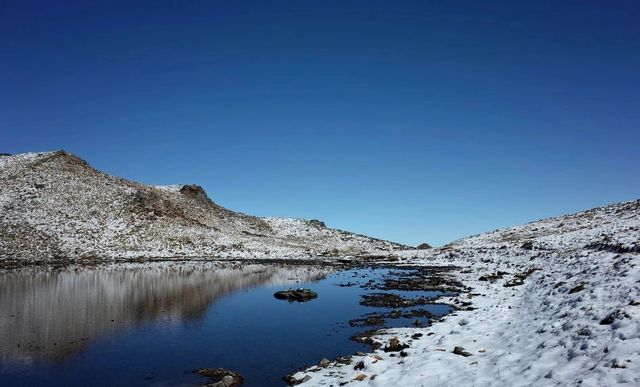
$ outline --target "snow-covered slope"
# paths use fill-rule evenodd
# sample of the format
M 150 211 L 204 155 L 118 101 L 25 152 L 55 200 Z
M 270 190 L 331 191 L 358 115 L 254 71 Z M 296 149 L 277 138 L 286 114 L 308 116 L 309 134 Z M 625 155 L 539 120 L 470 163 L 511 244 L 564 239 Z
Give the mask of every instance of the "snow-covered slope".
M 42 153 L 31 153 L 0 157 L 0 261 L 41 261 L 61 259 L 185 257 L 210 256 L 225 258 L 295 258 L 323 255 L 352 255 L 387 254 L 401 245 L 329 228 L 319 221 L 271 218 L 263 219 L 228 210 L 212 202 L 201 187 L 194 185 L 150 186 L 110 176 L 93 169 L 78 157 L 63 151 Z
M 386 342 L 393 337 L 410 344 L 405 357 L 393 357 L 382 351 L 353 358 L 353 363 L 363 361 L 364 369 L 357 369 L 332 363 L 328 368 L 315 367 L 294 376 L 301 381 L 306 375 L 312 377 L 301 385 L 352 385 L 391 386 L 587 386 L 640 385 L 640 201 L 632 201 L 479 235 L 457 241 L 443 248 L 420 252 L 408 251 L 402 254 L 407 262 L 423 264 L 453 264 L 461 267 L 459 277 L 472 291 L 442 300 L 459 305 L 468 301 L 475 310 L 460 310 L 427 328 L 395 329 L 380 335 L 377 340 Z M 453 353 L 454 347 L 461 347 L 471 355 L 467 357 Z M 415 332 L 424 334 L 418 339 L 410 338 Z

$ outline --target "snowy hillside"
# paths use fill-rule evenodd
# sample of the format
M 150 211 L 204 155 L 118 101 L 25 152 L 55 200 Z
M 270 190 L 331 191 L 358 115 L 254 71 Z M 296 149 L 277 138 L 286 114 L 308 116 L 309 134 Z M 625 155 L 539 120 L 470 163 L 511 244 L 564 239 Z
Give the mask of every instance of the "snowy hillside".
M 439 249 L 403 252 L 406 263 L 429 265 L 452 264 L 460 267 L 458 278 L 471 288 L 469 292 L 441 300 L 459 306 L 469 303 L 474 310 L 460 310 L 427 328 L 394 329 L 380 334 L 376 339 L 385 343 L 394 337 L 411 346 L 405 350 L 406 357 L 398 357 L 380 350 L 363 356 L 354 356 L 353 363 L 363 362 L 362 369 L 333 363 L 326 368 L 314 367 L 294 376 L 299 380 L 307 379 L 303 386 L 348 384 L 379 386 L 399 385 L 410 386 L 587 386 L 640 385 L 640 201 L 631 201 L 466 238 Z
M 61 259 L 188 257 L 257 258 L 300 258 L 316 256 L 387 254 L 391 251 L 405 246 L 325 227 L 322 222 L 291 219 L 259 218 L 228 210 L 212 202 L 201 187 L 195 185 L 149 186 L 110 176 L 93 169 L 78 157 L 63 151 L 43 153 L 31 153 L 0 157 L 0 262 L 47 261 Z

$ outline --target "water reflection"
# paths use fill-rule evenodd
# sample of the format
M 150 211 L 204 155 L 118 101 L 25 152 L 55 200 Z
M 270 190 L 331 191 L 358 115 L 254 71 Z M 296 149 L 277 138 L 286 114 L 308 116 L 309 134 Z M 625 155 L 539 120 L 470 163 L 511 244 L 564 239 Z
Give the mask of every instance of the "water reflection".
M 290 284 L 320 279 L 327 273 L 326 269 L 304 266 L 279 266 L 200 263 L 158 263 L 140 265 L 132 264 L 93 268 L 77 268 L 58 271 L 19 271 L 0 274 L 0 360 L 8 360 L 28 362 L 40 359 L 52 361 L 60 361 L 83 348 L 86 344 L 108 332 L 138 325 L 146 321 L 161 320 L 176 324 L 200 318 L 216 298 L 240 289 L 262 285 Z

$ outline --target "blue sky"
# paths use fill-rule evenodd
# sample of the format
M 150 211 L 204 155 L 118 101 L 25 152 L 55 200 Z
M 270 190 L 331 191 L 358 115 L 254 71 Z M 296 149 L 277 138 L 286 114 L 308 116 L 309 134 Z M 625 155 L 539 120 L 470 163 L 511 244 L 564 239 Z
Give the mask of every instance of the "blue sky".
M 202 185 L 216 203 L 254 215 L 321 218 L 329 225 L 399 242 L 443 244 L 466 235 L 619 201 L 640 197 L 640 6 L 635 1 L 493 2 L 466 1 L 232 2 L 190 1 L 135 2 L 129 1 L 94 2 L 4 1 L 0 13 L 0 153 L 67 149 L 105 172 L 151 184 L 194 183 Z

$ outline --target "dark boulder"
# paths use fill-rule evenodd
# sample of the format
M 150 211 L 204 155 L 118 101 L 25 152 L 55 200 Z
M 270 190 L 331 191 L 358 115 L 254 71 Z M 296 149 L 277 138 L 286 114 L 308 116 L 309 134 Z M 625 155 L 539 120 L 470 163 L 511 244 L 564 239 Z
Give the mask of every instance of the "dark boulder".
M 527 240 L 522 243 L 521 248 L 527 250 L 532 250 L 534 246 L 533 241 L 531 240 Z
M 309 289 L 298 288 L 300 289 L 291 289 L 284 291 L 279 291 L 273 294 L 276 299 L 287 300 L 290 302 L 304 302 L 309 301 L 318 297 L 317 293 L 312 291 Z
M 396 338 L 395 337 L 390 339 L 386 346 L 383 348 L 384 352 L 399 352 L 407 348 L 409 348 L 409 345 L 401 342 Z
M 227 369 L 221 368 L 205 368 L 194 371 L 202 376 L 209 378 L 211 380 L 204 386 L 209 387 L 231 387 L 240 386 L 244 381 L 243 377 L 238 373 Z
M 454 353 L 454 354 L 466 357 L 472 356 L 472 354 L 464 349 L 463 347 L 457 346 L 453 349 L 452 353 Z

